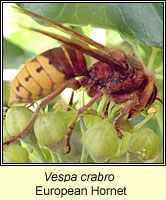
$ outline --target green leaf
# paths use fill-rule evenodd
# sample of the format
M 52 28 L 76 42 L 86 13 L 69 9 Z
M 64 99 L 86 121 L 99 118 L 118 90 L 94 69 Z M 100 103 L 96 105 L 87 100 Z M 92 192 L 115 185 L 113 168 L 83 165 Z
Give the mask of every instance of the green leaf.
M 6 106 L 7 107 L 8 106 L 9 96 L 9 88 L 10 82 L 8 81 L 3 81 L 3 106 L 5 107 Z
M 122 37 L 128 37 L 141 42 L 149 46 L 154 46 L 162 49 L 163 43 L 163 3 L 18 3 L 18 5 L 26 9 L 39 14 L 60 23 L 66 23 L 71 25 L 82 26 L 89 25 L 93 27 L 102 28 L 113 29 L 121 33 Z M 44 22 L 36 20 L 44 26 Z

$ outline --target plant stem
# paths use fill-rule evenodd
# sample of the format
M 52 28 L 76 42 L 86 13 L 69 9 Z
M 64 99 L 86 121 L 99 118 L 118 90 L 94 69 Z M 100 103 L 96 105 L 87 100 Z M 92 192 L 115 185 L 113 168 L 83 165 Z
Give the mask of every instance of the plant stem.
M 142 121 L 134 126 L 134 131 L 133 129 L 134 132 L 139 129 L 147 122 L 155 115 L 153 114 L 148 114 L 146 118 Z
M 87 151 L 85 147 L 84 146 L 83 144 L 81 156 L 80 163 L 86 163 L 87 161 Z M 83 137 L 85 131 L 87 130 L 84 123 L 83 118 L 83 116 L 80 116 L 80 121 L 81 133 Z M 84 92 L 82 92 L 80 96 L 80 102 L 79 100 L 80 104 L 80 108 L 81 107 L 85 105 L 85 99 Z
M 67 163 L 66 157 L 63 153 L 59 152 L 57 154 L 56 152 L 59 162 L 60 163 Z
M 99 115 L 103 115 L 102 114 L 104 110 L 104 108 L 107 102 L 107 98 L 108 97 L 104 96 L 103 97 L 99 104 L 97 111 Z
M 126 151 L 126 163 L 130 163 L 130 159 L 129 156 L 130 156 L 128 151 L 127 153 Z
M 132 47 L 137 58 L 139 58 L 142 62 L 142 58 L 141 60 L 140 56 L 138 52 L 138 49 L 136 44 L 137 43 L 132 40 L 133 39 L 127 38 L 125 38 L 125 41 L 129 43 L 130 46 L 131 44 L 131 48 Z
M 111 119 L 112 115 L 111 116 L 112 112 L 112 109 L 115 103 L 112 101 L 111 100 L 108 110 L 108 118 Z
M 48 103 L 45 107 L 44 112 L 47 113 L 48 111 Z
M 82 107 L 85 105 L 85 100 L 84 91 L 80 91 L 79 100 L 79 106 Z
M 153 47 L 152 49 L 152 53 L 149 60 L 148 67 L 146 68 L 151 69 L 152 69 L 154 62 L 155 59 L 159 49 Z
M 81 156 L 80 163 L 86 163 L 87 161 L 88 154 L 86 149 L 83 144 L 82 152 Z M 81 116 L 80 119 L 80 123 L 82 136 L 83 136 L 86 130 L 87 130 L 83 120 L 83 116 Z
M 35 153 L 36 153 L 39 158 L 42 164 L 43 163 L 48 163 L 44 156 L 39 147 L 36 146 L 36 148 L 34 148 Z
M 43 153 L 36 139 L 36 138 L 32 132 L 31 134 L 30 134 L 25 138 L 27 139 L 20 139 L 21 144 L 24 145 L 27 150 L 29 149 L 28 147 L 30 146 L 34 151 L 37 156 L 41 162 L 42 163 L 47 163 L 47 160 L 43 154 Z
M 163 131 L 163 113 L 161 109 L 156 113 L 156 118 L 160 128 L 161 134 Z
M 155 77 L 155 79 L 162 80 L 163 80 L 163 75 L 161 74 L 156 74 Z
M 155 74 L 162 73 L 163 71 L 163 64 L 162 64 L 157 68 L 155 70 Z
M 87 163 L 88 152 L 87 151 L 85 147 L 83 145 L 82 152 L 80 162 L 81 163 Z
M 49 148 L 48 148 L 52 158 L 54 164 L 55 163 L 59 163 L 59 161 L 56 153 L 54 152 Z

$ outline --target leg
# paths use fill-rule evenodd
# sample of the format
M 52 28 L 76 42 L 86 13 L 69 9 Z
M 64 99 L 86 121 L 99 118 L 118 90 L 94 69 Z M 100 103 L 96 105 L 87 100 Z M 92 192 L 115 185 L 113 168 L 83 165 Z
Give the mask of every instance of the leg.
M 60 87 L 52 93 L 47 96 L 41 103 L 34 114 L 33 115 L 32 117 L 25 128 L 16 136 L 12 138 L 12 139 L 8 141 L 3 143 L 3 145 L 7 145 L 13 142 L 19 138 L 21 138 L 28 130 L 29 132 L 29 129 L 33 123 L 35 119 L 36 119 L 41 108 L 46 105 L 50 102 L 57 96 L 66 88 L 70 86 L 69 85 L 73 84 L 78 81 L 74 79 L 70 79 L 72 80 L 69 80 L 65 82 L 60 86 L 62 87 Z
M 73 104 L 74 91 L 72 91 L 71 97 L 69 102 L 69 106 L 70 106 L 74 105 Z M 71 110 L 70 107 L 68 107 L 67 111 L 70 111 Z
M 78 112 L 73 122 L 69 128 L 67 134 L 66 144 L 67 150 L 65 154 L 66 154 L 70 153 L 71 149 L 70 140 L 72 132 L 72 131 L 74 128 L 78 118 L 81 113 L 82 113 L 90 107 L 95 101 L 103 96 L 103 93 L 102 92 L 98 92 L 89 103 L 84 106 L 78 110 Z
M 119 123 L 123 118 L 126 114 L 128 114 L 135 104 L 135 98 L 133 99 L 131 99 L 127 105 L 122 109 L 121 114 L 116 117 L 113 124 L 117 132 L 118 136 L 118 137 L 122 139 L 123 135 L 119 129 Z
M 107 104 L 106 109 L 104 113 L 104 117 L 103 115 L 104 119 L 106 117 L 108 117 L 108 109 L 110 104 L 110 100 Z
M 5 120 L 7 111 L 8 109 L 8 107 L 3 107 L 3 120 Z

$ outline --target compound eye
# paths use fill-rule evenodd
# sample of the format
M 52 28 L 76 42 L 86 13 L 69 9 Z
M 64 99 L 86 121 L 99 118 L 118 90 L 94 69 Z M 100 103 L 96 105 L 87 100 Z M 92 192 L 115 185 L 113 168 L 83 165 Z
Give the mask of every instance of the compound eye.
M 147 104 L 146 104 L 145 108 L 149 106 L 155 101 L 157 93 L 157 89 L 155 85 L 154 84 L 154 88 L 152 93 L 149 99 Z

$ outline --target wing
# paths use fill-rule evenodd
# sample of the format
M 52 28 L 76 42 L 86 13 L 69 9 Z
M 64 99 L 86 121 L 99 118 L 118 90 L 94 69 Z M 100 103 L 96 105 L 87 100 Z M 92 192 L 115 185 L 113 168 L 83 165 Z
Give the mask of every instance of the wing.
M 37 14 L 31 12 L 22 8 L 16 7 L 17 6 L 12 6 L 15 11 L 40 19 L 46 22 L 53 27 L 77 39 L 78 40 L 71 39 L 65 38 L 67 37 L 61 36 L 56 34 L 30 27 L 22 26 L 24 25 L 18 25 L 21 27 L 25 29 L 40 33 L 44 35 L 48 36 L 57 40 L 71 47 L 79 50 L 86 54 L 95 58 L 110 65 L 116 69 L 114 70 L 123 70 L 126 68 L 122 64 L 113 58 L 109 52 L 110 52 L 110 49 L 102 45 L 83 35 L 73 30 L 55 22 L 51 20 Z

